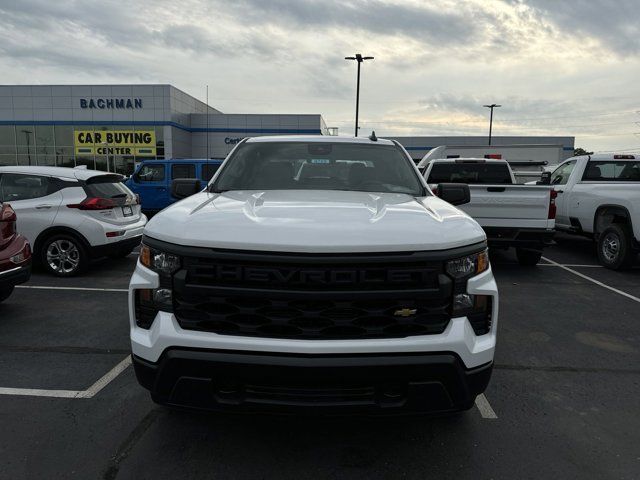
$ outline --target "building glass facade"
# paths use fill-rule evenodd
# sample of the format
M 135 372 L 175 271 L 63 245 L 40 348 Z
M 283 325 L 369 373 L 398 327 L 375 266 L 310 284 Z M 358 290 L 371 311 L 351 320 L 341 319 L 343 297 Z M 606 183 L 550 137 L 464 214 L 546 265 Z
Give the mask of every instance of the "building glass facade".
M 17 165 L 30 165 L 72 167 L 86 164 L 87 168 L 120 173 L 127 175 L 132 173 L 136 162 L 146 159 L 165 159 L 164 138 L 164 127 L 149 125 L 122 126 L 102 125 L 59 125 L 21 124 L 19 125 L 0 125 L 0 166 Z M 116 142 L 110 143 L 106 141 L 94 142 L 88 147 L 78 145 L 78 133 L 94 133 L 94 139 L 108 139 L 107 132 L 124 132 L 129 131 L 133 134 L 154 132 L 155 140 L 153 148 L 148 149 L 120 147 Z M 101 135 L 96 137 L 96 131 Z

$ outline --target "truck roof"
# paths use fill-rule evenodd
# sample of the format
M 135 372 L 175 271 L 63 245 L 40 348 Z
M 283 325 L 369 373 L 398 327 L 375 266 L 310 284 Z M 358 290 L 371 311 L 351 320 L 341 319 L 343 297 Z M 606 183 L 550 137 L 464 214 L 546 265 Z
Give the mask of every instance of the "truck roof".
M 631 154 L 601 153 L 596 154 L 577 156 L 566 160 L 582 159 L 584 158 L 590 160 L 597 161 L 608 160 L 625 161 L 629 161 L 640 160 L 640 155 Z
M 381 145 L 395 145 L 393 141 L 386 139 L 378 138 L 376 142 L 371 140 L 366 136 L 358 137 L 346 136 L 312 135 L 289 135 L 285 136 L 269 136 L 251 137 L 247 138 L 246 143 L 288 142 L 325 143 L 349 143 L 358 144 Z

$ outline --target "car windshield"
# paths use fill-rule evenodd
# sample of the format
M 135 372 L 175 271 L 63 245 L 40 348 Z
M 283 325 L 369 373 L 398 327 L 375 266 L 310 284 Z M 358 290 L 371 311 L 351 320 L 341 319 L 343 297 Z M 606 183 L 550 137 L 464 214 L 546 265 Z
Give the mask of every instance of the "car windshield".
M 239 146 L 225 165 L 211 189 L 213 191 L 244 190 L 290 190 L 294 189 L 321 190 L 344 190 L 389 193 L 402 193 L 420 197 L 425 194 L 425 190 L 409 160 L 398 147 L 387 145 L 368 145 L 352 143 L 304 142 L 248 142 Z

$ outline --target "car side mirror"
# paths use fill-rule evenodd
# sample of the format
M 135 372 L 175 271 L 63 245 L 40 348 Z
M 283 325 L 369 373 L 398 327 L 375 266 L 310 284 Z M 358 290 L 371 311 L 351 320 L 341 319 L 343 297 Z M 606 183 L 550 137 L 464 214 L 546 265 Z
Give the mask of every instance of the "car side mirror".
M 468 184 L 452 183 L 440 183 L 437 187 L 438 197 L 447 202 L 455 206 L 465 204 L 470 202 L 470 190 Z
M 182 178 L 180 179 L 176 179 L 172 181 L 171 193 L 173 197 L 181 199 L 188 197 L 202 190 L 201 182 L 199 179 L 191 178 Z
M 550 185 L 551 183 L 551 179 L 552 173 L 550 172 L 543 172 L 541 175 L 541 179 L 535 183 L 538 185 Z

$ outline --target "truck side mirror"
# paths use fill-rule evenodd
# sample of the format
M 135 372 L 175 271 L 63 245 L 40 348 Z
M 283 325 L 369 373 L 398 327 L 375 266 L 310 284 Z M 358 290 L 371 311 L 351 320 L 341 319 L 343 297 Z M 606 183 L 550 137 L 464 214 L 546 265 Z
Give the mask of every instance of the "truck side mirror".
M 437 185 L 438 197 L 455 206 L 465 204 L 470 202 L 470 190 L 468 184 L 452 183 L 441 183 Z
M 541 174 L 541 179 L 535 183 L 538 185 L 550 185 L 551 183 L 551 179 L 552 173 L 547 171 Z
M 198 192 L 202 189 L 200 180 L 195 178 L 180 178 L 172 181 L 171 192 L 172 196 L 180 199 L 188 197 Z

